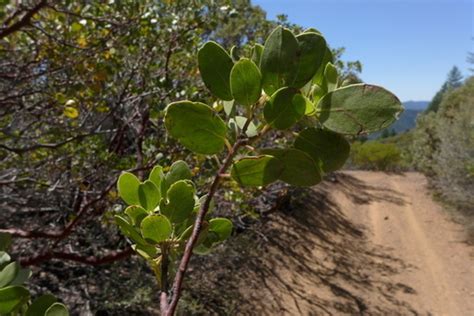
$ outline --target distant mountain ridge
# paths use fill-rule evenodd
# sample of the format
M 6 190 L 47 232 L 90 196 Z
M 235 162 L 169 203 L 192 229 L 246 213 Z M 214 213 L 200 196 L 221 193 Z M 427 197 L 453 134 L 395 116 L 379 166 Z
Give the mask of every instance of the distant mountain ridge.
M 405 109 L 416 110 L 424 111 L 427 107 L 430 102 L 431 101 L 416 101 L 411 100 L 403 102 L 403 107 L 404 105 Z
M 403 113 L 400 115 L 399 119 L 385 130 L 392 131 L 398 134 L 402 133 L 414 128 L 416 125 L 416 120 L 418 115 L 423 112 L 427 107 L 430 101 L 407 101 L 402 103 L 405 109 Z M 375 139 L 381 136 L 383 129 L 382 131 L 369 135 L 369 139 Z

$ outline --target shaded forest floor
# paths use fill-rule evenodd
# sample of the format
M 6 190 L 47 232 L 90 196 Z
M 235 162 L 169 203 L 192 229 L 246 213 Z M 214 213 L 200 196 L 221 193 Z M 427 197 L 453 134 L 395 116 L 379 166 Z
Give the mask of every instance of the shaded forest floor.
M 192 277 L 187 283 L 188 294 L 182 307 L 183 314 L 322 315 L 370 315 L 395 314 L 474 315 L 474 249 L 466 244 L 463 227 L 451 221 L 440 205 L 432 201 L 425 177 L 417 173 L 396 175 L 377 172 L 355 171 L 340 173 L 312 189 L 291 191 L 286 202 L 278 210 L 268 214 L 262 222 L 250 229 L 250 233 L 240 234 L 214 256 L 194 259 Z

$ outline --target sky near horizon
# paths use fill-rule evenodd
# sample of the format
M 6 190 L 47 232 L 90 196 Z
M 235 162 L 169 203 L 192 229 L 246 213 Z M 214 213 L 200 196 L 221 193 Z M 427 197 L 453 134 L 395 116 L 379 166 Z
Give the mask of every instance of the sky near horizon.
M 331 47 L 347 47 L 343 60 L 360 60 L 363 65 L 362 79 L 366 82 L 381 85 L 395 93 L 402 101 L 415 100 L 430 100 L 443 83 L 449 70 L 456 64 L 465 76 L 469 75 L 469 65 L 466 60 L 469 51 L 474 52 L 474 8 L 473 1 L 467 0 L 252 0 L 253 4 L 258 5 L 266 11 L 268 19 L 274 19 L 279 14 L 286 14 L 289 21 L 305 27 L 314 27 L 323 33 Z

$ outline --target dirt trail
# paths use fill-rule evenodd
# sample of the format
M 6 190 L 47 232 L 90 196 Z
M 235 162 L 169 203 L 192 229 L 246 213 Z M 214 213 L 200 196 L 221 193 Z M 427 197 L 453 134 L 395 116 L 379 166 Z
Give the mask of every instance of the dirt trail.
M 402 175 L 389 175 L 384 173 L 355 171 L 340 173 L 331 181 L 326 181 L 314 188 L 293 195 L 290 209 L 272 214 L 263 233 L 266 241 L 253 257 L 247 258 L 240 270 L 246 273 L 245 284 L 240 291 L 242 306 L 246 304 L 252 307 L 247 311 L 240 306 L 235 312 L 239 314 L 284 315 L 462 315 L 474 315 L 474 249 L 464 242 L 463 228 L 450 220 L 439 204 L 433 202 L 427 188 L 427 180 L 419 173 L 406 173 Z
M 446 214 L 437 203 L 433 202 L 426 188 L 426 178 L 419 173 L 407 173 L 403 175 L 389 175 L 381 173 L 367 172 L 351 172 L 350 175 L 372 186 L 389 190 L 400 197 L 400 203 L 388 203 L 384 201 L 373 201 L 361 207 L 347 211 L 351 219 L 361 221 L 371 232 L 369 238 L 372 242 L 385 248 L 391 255 L 404 261 L 409 267 L 392 277 L 401 283 L 409 284 L 416 291 L 416 295 L 406 295 L 405 300 L 409 302 L 416 311 L 440 315 L 474 315 L 474 259 L 472 255 L 472 249 L 462 242 L 464 237 L 461 227 L 448 219 Z

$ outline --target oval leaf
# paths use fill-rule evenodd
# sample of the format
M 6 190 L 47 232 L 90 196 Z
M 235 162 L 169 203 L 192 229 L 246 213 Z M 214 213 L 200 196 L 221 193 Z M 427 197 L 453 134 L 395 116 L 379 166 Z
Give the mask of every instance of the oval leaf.
M 44 315 L 47 316 L 69 316 L 69 314 L 68 310 L 65 305 L 64 305 L 60 303 L 55 303 L 49 307 L 46 311 Z
M 261 76 L 260 71 L 256 65 L 250 60 L 245 58 L 238 61 L 233 67 L 230 76 L 230 82 L 232 94 L 235 100 L 239 103 L 245 106 L 250 106 L 257 102 L 261 95 Z
M 270 34 L 265 43 L 264 49 L 262 54 L 260 67 L 262 75 L 262 86 L 267 95 L 271 95 L 279 89 L 287 85 L 294 77 L 297 67 L 297 57 L 299 49 L 299 45 L 295 37 L 291 31 L 280 26 L 279 26 Z
M 348 158 L 350 151 L 350 145 L 343 135 L 328 130 L 324 130 L 315 128 L 309 128 L 302 131 L 295 140 L 294 147 L 307 153 L 316 161 L 320 160 L 323 164 L 321 166 L 324 172 L 331 172 L 340 169 Z
M 276 181 L 283 170 L 283 167 L 278 159 L 267 155 L 261 155 L 263 156 L 247 157 L 242 158 L 233 164 L 231 171 L 231 175 L 233 179 L 243 186 L 264 186 Z
M 128 172 L 123 172 L 120 176 L 117 183 L 118 191 L 121 198 L 129 205 L 137 205 L 140 203 L 139 199 L 138 190 L 140 183 L 139 179 L 134 175 Z
M 178 160 L 171 165 L 170 169 L 163 179 L 161 187 L 161 192 L 163 197 L 166 197 L 167 192 L 170 186 L 174 183 L 180 180 L 190 180 L 192 176 L 191 171 L 187 163 L 181 160 Z
M 132 225 L 137 226 L 139 226 L 141 222 L 145 217 L 149 215 L 149 213 L 142 207 L 137 205 L 134 205 L 127 207 L 124 212 L 127 214 L 131 221 Z
M 144 240 L 135 227 L 134 227 L 123 217 L 119 215 L 115 215 L 114 217 L 117 224 L 122 234 L 129 238 L 134 242 L 138 244 L 147 245 L 147 242 Z
M 277 129 L 283 130 L 291 127 L 304 116 L 306 109 L 306 102 L 303 96 L 299 92 L 299 91 L 293 88 L 282 88 L 275 93 L 266 103 L 264 107 L 264 117 L 268 124 Z
M 209 221 L 209 231 L 217 234 L 219 241 L 223 241 L 230 237 L 231 233 L 232 233 L 233 225 L 231 221 L 229 219 L 225 218 L 214 218 Z
M 0 251 L 0 267 L 1 267 L 5 264 L 9 262 L 10 262 L 11 258 L 10 258 L 9 254 L 3 251 Z
M 232 96 L 230 86 L 230 73 L 233 66 L 232 58 L 229 55 L 220 45 L 215 42 L 209 41 L 198 51 L 198 61 L 200 74 L 206 86 L 214 95 L 223 100 L 232 100 Z
M 319 118 L 322 124 L 327 128 L 336 132 L 344 134 L 356 135 L 375 132 L 383 129 L 391 125 L 398 117 L 403 110 L 400 100 L 393 94 L 384 88 L 372 85 L 364 84 L 356 84 L 337 89 L 325 95 L 320 101 L 318 105 Z
M 332 63 L 328 63 L 325 68 L 324 74 L 326 82 L 327 91 L 329 92 L 333 91 L 337 88 L 338 82 L 338 73 L 337 69 Z
M 179 101 L 168 105 L 165 116 L 165 125 L 170 135 L 178 140 L 183 146 L 196 153 L 210 155 L 221 152 L 224 148 L 227 131 L 226 123 L 208 106 L 202 103 L 186 101 Z
M 21 286 L 8 286 L 0 289 L 0 315 L 4 315 L 9 313 L 28 301 L 30 295 L 28 290 Z
M 45 294 L 35 299 L 32 304 L 28 307 L 28 309 L 26 313 L 26 316 L 30 316 L 45 315 L 47 309 L 57 301 L 57 300 L 53 295 L 49 294 Z
M 327 47 L 326 48 L 324 54 L 322 63 L 313 78 L 313 83 L 316 84 L 325 90 L 326 90 L 326 85 L 324 73 L 326 66 L 328 63 L 332 63 L 334 58 L 333 57 L 331 50 Z
M 263 45 L 259 44 L 255 44 L 252 48 L 252 51 L 251 58 L 254 63 L 259 66 L 261 62 L 261 57 L 263 53 L 263 49 L 264 49 Z
M 153 182 L 149 180 L 146 180 L 145 182 L 139 185 L 138 192 L 140 203 L 140 204 L 145 210 L 149 211 L 153 211 L 158 204 L 159 204 L 161 197 L 161 193 Z
M 157 164 L 152 170 L 149 175 L 148 180 L 152 181 L 156 186 L 157 188 L 161 188 L 161 183 L 164 177 L 163 168 L 162 166 L 158 165 Z
M 326 41 L 321 35 L 314 32 L 304 32 L 296 37 L 298 44 L 298 57 L 296 69 L 292 82 L 288 84 L 290 87 L 301 88 L 302 87 L 311 80 L 323 63 L 324 55 L 326 48 Z
M 150 215 L 142 220 L 141 225 L 141 229 L 142 235 L 146 240 L 151 242 L 158 243 L 164 241 L 170 237 L 172 233 L 172 227 L 170 222 L 165 216 L 161 215 Z
M 297 186 L 311 186 L 321 182 L 321 171 L 318 162 L 315 162 L 309 155 L 302 151 L 297 149 L 289 149 L 266 149 L 262 150 L 263 153 L 273 156 L 280 160 L 284 168 L 279 177 L 279 179 L 289 184 Z
M 4 287 L 10 284 L 16 277 L 20 269 L 20 265 L 16 262 L 11 262 L 3 268 L 0 272 L 0 288 Z
M 167 202 L 162 206 L 161 212 L 173 223 L 181 223 L 189 217 L 193 211 L 195 203 L 194 195 L 195 191 L 194 185 L 190 181 L 184 180 L 180 180 L 171 185 L 167 193 Z

